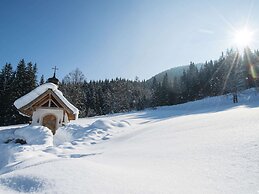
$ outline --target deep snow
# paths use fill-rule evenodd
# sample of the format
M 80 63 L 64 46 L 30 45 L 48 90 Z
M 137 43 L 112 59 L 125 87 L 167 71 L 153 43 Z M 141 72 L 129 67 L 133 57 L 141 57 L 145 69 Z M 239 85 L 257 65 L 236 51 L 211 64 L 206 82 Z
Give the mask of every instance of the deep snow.
M 48 129 L 38 126 L 16 126 L 0 128 L 0 193 L 76 193 L 109 193 L 113 194 L 134 193 L 187 193 L 248 194 L 259 193 L 259 97 L 255 90 L 249 90 L 239 94 L 239 104 L 233 104 L 230 96 L 215 97 L 175 106 L 160 107 L 155 110 L 150 110 L 82 119 L 77 120 L 69 125 L 59 129 L 54 137 L 49 133 Z M 16 144 L 12 141 L 5 145 L 4 141 L 19 138 L 27 141 L 27 145 Z

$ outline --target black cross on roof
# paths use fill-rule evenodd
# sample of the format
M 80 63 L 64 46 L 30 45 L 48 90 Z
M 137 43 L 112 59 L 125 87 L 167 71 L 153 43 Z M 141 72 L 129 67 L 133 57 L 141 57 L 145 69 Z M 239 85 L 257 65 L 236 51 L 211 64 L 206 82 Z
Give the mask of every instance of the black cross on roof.
M 59 69 L 55 66 L 56 67 L 52 68 L 54 71 L 54 76 L 53 77 L 57 76 L 56 75 L 56 71 Z

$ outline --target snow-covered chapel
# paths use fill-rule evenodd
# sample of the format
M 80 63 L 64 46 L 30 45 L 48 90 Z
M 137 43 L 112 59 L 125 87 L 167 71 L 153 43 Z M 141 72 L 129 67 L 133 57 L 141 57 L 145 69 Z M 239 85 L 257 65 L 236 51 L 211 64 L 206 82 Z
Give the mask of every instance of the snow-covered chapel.
M 39 86 L 27 94 L 16 100 L 14 103 L 15 106 L 21 114 L 32 118 L 32 125 L 41 125 L 47 127 L 55 134 L 56 130 L 60 127 L 66 124 L 71 120 L 75 120 L 78 118 L 79 110 L 74 106 L 64 97 L 62 93 L 58 88 L 59 81 L 56 77 L 54 71 L 54 76 L 48 79 L 47 83 Z

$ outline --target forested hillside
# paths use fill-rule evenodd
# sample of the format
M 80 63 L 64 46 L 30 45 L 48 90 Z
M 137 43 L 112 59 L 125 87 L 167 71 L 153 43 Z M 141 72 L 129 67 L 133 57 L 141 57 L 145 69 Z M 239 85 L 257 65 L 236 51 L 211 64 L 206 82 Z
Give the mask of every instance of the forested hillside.
M 259 60 L 259 50 L 251 51 L 248 47 L 242 54 L 235 50 L 230 50 L 223 54 L 216 60 L 211 60 L 198 67 L 192 62 L 183 72 L 181 76 L 177 76 L 170 80 L 167 73 L 164 74 L 162 81 L 158 81 L 155 76 L 151 84 L 145 81 L 117 78 L 109 80 L 87 81 L 85 75 L 78 69 L 73 71 L 63 78 L 60 85 L 60 89 L 66 98 L 80 110 L 80 117 L 85 117 L 112 113 L 125 112 L 133 110 L 140 110 L 148 107 L 152 107 L 177 104 L 200 99 L 210 96 L 215 96 L 230 93 L 237 93 L 245 89 L 258 86 Z M 11 64 L 4 65 L 0 73 L 0 101 L 1 105 L 0 114 L 0 125 L 7 125 L 28 122 L 28 118 L 20 116 L 12 104 L 16 99 L 32 90 L 38 85 L 45 82 L 42 76 L 39 84 L 37 80 L 37 65 L 30 62 L 26 64 L 22 59 L 15 70 Z
M 133 110 L 139 110 L 143 108 L 177 104 L 200 99 L 210 96 L 215 96 L 230 93 L 237 93 L 245 89 L 257 86 L 258 82 L 257 72 L 259 72 L 259 50 L 253 52 L 248 48 L 246 48 L 244 54 L 240 54 L 237 50 L 230 50 L 222 54 L 218 60 L 211 60 L 206 62 L 202 65 L 196 66 L 192 61 L 186 70 L 183 70 L 182 76 L 177 76 L 171 81 L 166 72 L 161 81 L 157 81 L 156 76 L 152 80 L 152 84 L 145 81 L 134 80 L 134 81 L 118 78 L 111 80 L 103 80 L 86 82 L 83 73 L 78 69 L 66 76 L 62 82 L 61 89 L 66 97 L 81 110 L 81 117 L 98 115 L 110 113 L 123 112 Z
M 162 83 L 163 79 L 166 73 L 168 76 L 169 83 L 170 82 L 174 82 L 172 81 L 176 78 L 180 78 L 183 74 L 183 72 L 188 70 L 189 66 L 190 65 L 184 65 L 186 66 L 182 66 L 174 67 L 159 73 L 152 77 L 151 79 L 147 80 L 147 83 L 152 83 L 155 78 L 157 80 L 155 81 Z M 202 63 L 199 63 L 197 64 L 194 65 L 199 69 L 205 64 Z

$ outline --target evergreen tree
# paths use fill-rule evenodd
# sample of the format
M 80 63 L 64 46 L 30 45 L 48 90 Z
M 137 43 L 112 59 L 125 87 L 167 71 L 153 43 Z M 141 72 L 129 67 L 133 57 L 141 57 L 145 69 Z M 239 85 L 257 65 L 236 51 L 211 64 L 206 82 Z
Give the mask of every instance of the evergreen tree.
M 11 64 L 6 64 L 2 69 L 0 73 L 0 105 L 1 109 L 0 110 L 0 125 L 8 125 L 16 123 L 14 121 L 16 113 L 16 110 L 14 106 L 13 107 L 13 103 L 15 99 L 15 94 L 14 85 L 15 73 Z
M 24 93 L 28 93 L 34 89 L 36 88 L 37 84 L 37 66 L 35 63 L 34 65 L 30 62 L 29 62 L 26 67 L 25 70 L 26 70 L 25 74 L 26 72 L 26 80 L 23 80 L 24 83 L 25 81 L 26 88 L 24 88 Z
M 39 85 L 41 85 L 45 83 L 44 76 L 43 74 L 40 79 Z
M 17 67 L 15 81 L 15 87 L 16 95 L 14 95 L 18 98 L 26 94 L 27 92 L 28 94 L 28 89 L 26 89 L 27 87 L 26 82 L 27 78 L 26 65 L 24 59 L 23 59 L 18 63 Z
M 153 80 L 151 87 L 152 97 L 152 103 L 151 101 L 152 107 L 158 106 L 159 104 L 159 99 L 160 85 L 157 81 L 156 77 L 154 77 Z
M 170 87 L 169 80 L 168 82 L 168 77 L 167 73 L 166 73 L 163 78 L 162 84 L 161 87 L 160 101 L 160 105 L 169 105 L 170 100 L 169 97 L 169 93 L 171 88 Z

